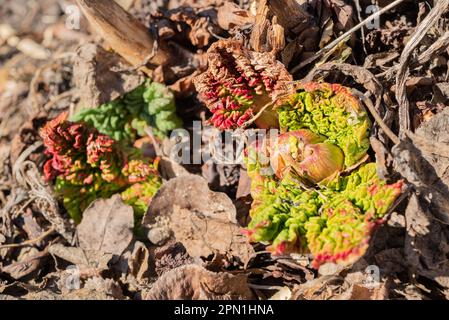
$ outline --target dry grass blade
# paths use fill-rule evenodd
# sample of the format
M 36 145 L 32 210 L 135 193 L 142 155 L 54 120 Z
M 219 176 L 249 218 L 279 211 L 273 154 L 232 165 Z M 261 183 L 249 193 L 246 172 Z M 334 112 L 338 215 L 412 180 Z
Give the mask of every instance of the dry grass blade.
M 410 130 L 410 116 L 409 111 L 410 103 L 407 97 L 406 88 L 407 77 L 409 73 L 409 65 L 413 51 L 416 49 L 427 33 L 437 22 L 440 18 L 449 8 L 449 0 L 440 0 L 416 29 L 414 35 L 410 38 L 403 51 L 400 60 L 400 64 L 398 73 L 396 77 L 396 99 L 399 105 L 399 118 L 400 136 L 404 135 L 406 131 Z
M 321 57 L 325 53 L 333 48 L 343 41 L 349 36 L 353 33 L 357 31 L 370 22 L 375 19 L 380 17 L 381 15 L 395 7 L 406 0 L 396 0 L 378 11 L 374 13 L 346 32 L 326 46 L 317 52 L 309 58 L 305 60 L 295 67 L 290 71 L 293 74 L 297 72 L 305 66 Z
M 43 233 L 38 237 L 37 238 L 28 240 L 21 243 L 16 243 L 10 244 L 0 245 L 0 250 L 3 249 L 12 248 L 16 248 L 33 245 L 40 242 L 42 240 L 55 231 L 55 228 L 51 227 L 53 228 L 51 228 Z
M 446 50 L 449 45 L 449 31 L 447 31 L 436 41 L 431 45 L 423 52 L 419 55 L 417 59 L 409 62 L 409 67 L 410 69 L 421 66 L 429 61 Z M 384 72 L 378 74 L 375 76 L 379 78 L 384 77 L 390 79 L 393 75 L 395 73 L 400 69 L 400 64 L 393 66 L 389 69 Z
M 394 144 L 398 144 L 400 141 L 397 135 L 395 135 L 391 129 L 387 126 L 376 110 L 372 102 L 368 97 L 364 96 L 363 95 L 363 100 L 368 109 L 375 120 L 390 139 Z

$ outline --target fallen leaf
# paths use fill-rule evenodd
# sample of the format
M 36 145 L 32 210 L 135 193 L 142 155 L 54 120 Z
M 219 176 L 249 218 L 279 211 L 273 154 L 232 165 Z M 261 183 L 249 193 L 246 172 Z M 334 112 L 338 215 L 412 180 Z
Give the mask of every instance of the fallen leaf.
M 301 54 L 304 50 L 304 47 L 301 41 L 297 41 L 299 40 L 297 39 L 288 43 L 282 51 L 281 54 L 281 62 L 287 67 L 289 67 L 294 58 Z
M 168 219 L 171 232 L 176 240 L 183 244 L 190 256 L 195 257 L 207 257 L 217 252 L 222 254 L 239 258 L 244 263 L 249 260 L 254 251 L 241 232 L 236 220 L 236 209 L 227 194 L 210 191 L 206 181 L 201 177 L 194 175 L 189 175 L 173 179 L 164 184 L 153 198 L 147 213 L 142 224 L 149 228 L 150 232 L 153 227 L 160 228 L 160 219 Z
M 343 285 L 345 283 L 343 278 L 339 276 L 323 276 L 312 280 L 300 285 L 296 285 L 292 291 L 292 295 L 291 300 L 327 300 L 337 296 Z
M 394 167 L 415 189 L 420 191 L 420 199 L 425 203 L 424 207 L 428 207 L 435 217 L 446 224 L 449 224 L 449 176 L 446 171 L 449 165 L 447 142 L 443 143 L 439 141 L 439 136 L 424 138 L 423 136 L 410 134 L 413 139 L 404 139 L 397 145 L 393 147 L 392 152 L 394 159 Z M 449 121 L 447 121 L 446 133 L 449 128 Z M 447 153 L 442 155 L 438 156 L 438 153 Z M 428 123 L 433 123 L 432 118 Z M 438 148 L 435 144 L 439 144 Z
M 326 23 L 322 32 L 321 41 L 320 39 L 319 47 L 322 48 L 324 47 L 332 40 L 334 25 L 333 21 L 330 18 Z
M 73 76 L 74 86 L 77 90 L 80 101 L 77 108 L 93 108 L 104 103 L 114 100 L 134 89 L 142 83 L 144 78 L 135 72 L 131 71 L 122 71 L 131 68 L 128 64 L 116 54 L 107 51 L 100 46 L 92 43 L 87 43 L 78 48 L 74 68 L 74 75 Z
M 79 247 L 68 247 L 61 244 L 52 244 L 48 249 L 50 254 L 73 264 L 82 269 L 92 268 L 96 270 L 97 273 L 109 269 L 109 264 L 113 258 L 113 254 L 109 253 L 101 253 L 97 251 L 86 251 Z
M 47 290 L 31 292 L 24 296 L 23 298 L 27 300 L 123 300 L 125 298 L 119 285 L 112 280 L 95 277 L 87 280 L 83 288 L 82 288 L 61 293 L 57 293 Z
M 141 242 L 136 242 L 133 249 L 131 256 L 128 260 L 128 264 L 131 274 L 135 277 L 137 281 L 141 281 L 148 278 L 149 268 L 149 259 L 150 255 L 148 250 L 146 246 Z
M 32 256 L 22 260 L 3 267 L 0 264 L 0 273 L 4 273 L 9 274 L 13 278 L 17 280 L 29 276 L 35 272 L 37 272 L 45 261 L 47 261 L 48 255 L 48 250 L 43 251 L 39 252 Z
M 336 300 L 388 300 L 388 290 L 385 282 L 384 282 L 375 288 L 368 288 L 364 286 L 356 284 L 352 286 L 342 294 L 334 298 Z
M 328 7 L 333 11 L 336 17 L 339 27 L 338 29 L 346 31 L 354 26 L 354 20 L 355 15 L 352 6 L 346 3 L 342 0 L 326 0 L 325 2 Z
M 251 180 L 248 175 L 247 171 L 243 169 L 240 169 L 239 181 L 238 186 L 236 197 L 236 199 L 242 198 L 247 196 L 250 195 L 251 191 Z
M 437 103 L 442 103 L 447 104 L 449 101 L 449 84 L 448 82 L 444 82 L 442 83 L 438 83 L 433 87 L 434 97 L 432 101 L 432 102 Z
M 272 296 L 271 296 L 269 300 L 290 300 L 292 293 L 289 287 L 285 286 L 286 287 L 281 287 L 283 288 L 279 290 Z
M 209 13 L 205 10 L 201 12 L 193 9 L 192 7 L 185 6 L 181 6 L 168 12 L 168 17 L 171 22 L 177 24 L 177 33 L 186 33 L 192 45 L 202 48 L 211 44 L 214 39 L 213 35 L 219 34 L 223 31 L 215 24 L 214 18 L 216 14 Z
M 120 195 L 115 195 L 109 199 L 99 199 L 95 201 L 84 211 L 82 220 L 77 229 L 80 248 L 87 250 L 95 251 L 103 253 L 110 253 L 120 256 L 131 243 L 133 239 L 133 232 L 134 220 L 132 207 L 125 205 L 121 199 Z
M 250 300 L 255 298 L 247 283 L 247 276 L 242 274 L 233 275 L 229 273 L 216 273 L 209 271 L 198 265 L 186 265 L 167 272 L 155 282 L 151 289 L 143 297 L 144 300 Z
M 406 212 L 406 227 L 407 231 L 404 250 L 406 260 L 410 267 L 415 270 L 418 274 L 436 281 L 437 283 L 446 288 L 449 288 L 449 262 L 446 257 L 449 253 L 449 233 L 446 226 L 435 220 L 432 215 L 427 209 L 423 207 L 417 195 L 413 194 L 408 205 Z

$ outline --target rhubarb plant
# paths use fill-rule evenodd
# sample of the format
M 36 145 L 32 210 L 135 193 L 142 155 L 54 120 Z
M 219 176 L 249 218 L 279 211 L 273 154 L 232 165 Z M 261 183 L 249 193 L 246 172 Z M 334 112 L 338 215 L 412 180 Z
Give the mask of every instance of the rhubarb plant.
M 78 122 L 83 121 L 98 129 L 100 133 L 107 135 L 118 141 L 134 141 L 137 137 L 146 135 L 145 129 L 147 126 L 151 127 L 154 135 L 161 138 L 165 137 L 170 131 L 182 126 L 182 120 L 176 115 L 175 96 L 165 85 L 147 80 L 146 82 L 124 96 L 116 100 L 101 105 L 95 108 L 89 108 L 79 111 L 71 120 Z
M 55 183 L 55 191 L 63 200 L 64 205 L 68 213 L 76 222 L 80 222 L 84 210 L 95 200 L 99 198 L 108 198 L 117 193 L 121 193 L 125 203 L 133 206 L 137 218 L 142 217 L 151 199 L 161 184 L 161 180 L 157 171 L 157 163 L 143 156 L 139 150 L 118 142 L 107 135 L 101 133 L 95 128 L 84 122 L 72 122 L 67 120 L 67 113 L 63 113 L 56 118 L 50 121 L 41 129 L 40 134 L 46 148 L 45 153 L 49 158 L 44 165 L 44 174 L 46 181 Z
M 210 121 L 214 126 L 220 129 L 235 129 L 240 127 L 252 118 L 268 104 L 274 102 L 286 83 L 290 82 L 292 78 L 283 64 L 278 61 L 269 53 L 258 53 L 245 48 L 241 42 L 236 40 L 221 40 L 214 43 L 207 52 L 208 66 L 207 71 L 196 77 L 194 83 L 199 95 L 200 100 L 205 104 L 212 113 Z M 278 115 L 272 107 L 265 109 L 255 122 L 259 128 L 278 128 Z
M 319 83 L 312 82 L 305 84 L 299 88 L 297 93 L 290 95 L 281 105 L 278 109 L 280 126 L 282 131 L 287 132 L 302 129 L 307 129 L 315 133 L 326 137 L 326 141 L 337 146 L 343 151 L 345 158 L 345 166 L 349 167 L 355 164 L 363 158 L 370 146 L 369 139 L 370 120 L 366 112 L 356 97 L 351 93 L 349 88 L 337 84 Z
M 251 194 L 254 200 L 251 210 L 251 222 L 244 231 L 252 242 L 264 242 L 275 256 L 290 253 L 311 253 L 314 257 L 313 266 L 317 268 L 323 263 L 330 262 L 347 264 L 353 262 L 365 253 L 373 230 L 385 220 L 386 214 L 401 192 L 402 182 L 390 184 L 378 177 L 376 163 L 357 164 L 365 157 L 370 146 L 368 138 L 370 126 L 368 116 L 358 101 L 347 88 L 337 85 L 309 83 L 284 100 L 278 109 L 281 134 L 277 137 L 268 137 L 250 146 L 245 153 L 245 160 L 251 183 Z

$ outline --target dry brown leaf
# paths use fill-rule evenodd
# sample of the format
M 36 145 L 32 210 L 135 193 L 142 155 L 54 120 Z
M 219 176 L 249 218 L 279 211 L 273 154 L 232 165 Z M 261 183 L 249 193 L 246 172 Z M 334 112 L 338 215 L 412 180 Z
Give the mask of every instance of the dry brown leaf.
M 281 300 L 279 301 L 286 300 L 290 300 L 292 293 L 289 287 L 285 286 L 278 290 L 269 300 Z
M 339 296 L 334 299 L 337 300 L 388 300 L 388 291 L 386 283 L 382 282 L 380 285 L 375 288 L 368 288 L 362 285 L 356 284 L 351 286 L 349 289 Z
M 185 98 L 190 96 L 196 93 L 195 87 L 193 81 L 194 78 L 200 74 L 200 70 L 205 70 L 205 68 L 201 67 L 200 67 L 198 71 L 193 72 L 192 74 L 182 78 L 178 80 L 173 84 L 169 86 L 170 88 L 174 93 L 177 98 Z
M 296 285 L 292 291 L 292 295 L 291 300 L 327 300 L 337 296 L 341 293 L 342 287 L 345 282 L 343 278 L 339 276 L 323 276 L 312 280 L 300 285 Z
M 78 236 L 80 247 L 84 250 L 88 250 L 97 251 L 101 253 L 109 253 L 117 255 L 121 255 L 129 246 L 133 239 L 133 230 L 134 222 L 133 209 L 122 201 L 120 195 L 115 195 L 109 199 L 99 199 L 95 201 L 84 211 L 82 220 L 77 229 Z
M 319 45 L 319 47 L 320 49 L 326 46 L 332 39 L 334 32 L 334 23 L 330 18 L 326 23 L 322 32 L 321 39 Z
M 160 276 L 166 272 L 181 266 L 194 263 L 194 259 L 189 256 L 184 247 L 180 242 L 170 241 L 170 242 L 161 247 L 156 247 L 154 251 L 154 257 L 151 259 L 154 260 L 154 270 L 157 275 Z
M 299 56 L 304 50 L 304 45 L 303 47 L 302 41 L 299 41 L 299 38 L 288 43 L 282 51 L 281 54 L 281 60 L 284 65 L 288 67 L 295 57 Z
M 449 234 L 447 227 L 436 221 L 428 210 L 422 206 L 417 196 L 413 193 L 406 211 L 407 232 L 405 244 L 405 258 L 411 268 L 416 270 L 418 274 L 436 281 L 438 283 L 445 288 L 449 288 L 449 262 L 446 257 L 449 253 Z
M 201 177 L 194 175 L 189 175 L 173 179 L 164 184 L 152 200 L 143 224 L 150 229 L 160 227 L 160 221 L 167 219 L 169 223 L 169 228 L 176 239 L 184 245 L 191 257 L 207 257 L 217 252 L 225 255 L 238 257 L 244 264 L 250 257 L 255 252 L 241 232 L 236 220 L 236 210 L 231 200 L 226 194 L 210 191 L 206 181 Z
M 405 270 L 406 260 L 404 256 L 404 252 L 403 248 L 390 248 L 377 253 L 374 257 L 376 264 L 382 269 L 380 269 L 383 274 L 391 274 L 398 273 Z
M 247 171 L 243 169 L 240 169 L 240 173 L 238 187 L 237 191 L 236 198 L 237 199 L 244 197 L 247 197 L 251 192 L 251 180 L 248 175 Z
M 92 108 L 102 104 L 116 99 L 128 92 L 134 89 L 143 82 L 144 78 L 136 72 L 130 71 L 123 71 L 131 67 L 126 62 L 117 55 L 107 51 L 98 45 L 92 43 L 88 43 L 78 48 L 77 55 L 74 66 L 74 75 L 73 76 L 74 86 L 77 90 L 80 101 L 77 108 Z
M 61 244 L 54 244 L 48 247 L 49 253 L 54 256 L 69 262 L 77 266 L 81 269 L 95 269 L 96 272 L 100 272 L 108 269 L 110 261 L 113 259 L 113 254 L 109 253 L 103 253 L 96 251 L 86 251 L 79 247 L 67 247 Z
M 303 1 L 291 0 L 271 0 L 268 2 L 268 6 L 273 15 L 277 17 L 280 25 L 284 27 L 287 34 L 291 31 L 296 34 L 300 34 L 304 31 L 310 31 L 309 27 L 313 24 L 312 22 L 313 18 L 312 17 L 307 10 L 309 6 L 307 2 Z
M 26 258 L 22 260 L 3 267 L 0 264 L 0 273 L 4 273 L 9 274 L 13 278 L 18 280 L 25 277 L 30 275 L 39 270 L 43 263 L 47 260 L 48 256 L 48 250 L 43 250 L 45 251 L 38 252 L 30 257 Z
M 245 300 L 256 299 L 249 287 L 247 283 L 247 276 L 242 274 L 234 275 L 227 273 L 216 273 L 209 271 L 198 265 L 187 265 L 171 270 L 158 279 L 149 292 L 143 296 L 144 300 Z
M 346 3 L 342 0 L 326 0 L 325 2 L 327 6 L 331 8 L 335 15 L 339 26 L 338 30 L 348 30 L 354 26 L 354 19 L 355 15 L 352 6 Z
M 439 113 L 419 128 L 417 129 L 416 134 L 427 139 L 427 142 L 419 143 L 419 147 L 423 150 L 425 158 L 432 166 L 435 170 L 437 176 L 444 185 L 440 184 L 439 187 L 448 189 L 449 183 L 449 165 L 448 154 L 449 147 L 447 147 L 449 143 L 449 109 L 445 108 L 442 112 Z M 428 151 L 432 145 L 438 145 L 437 149 L 430 152 Z M 413 141 L 416 143 L 419 141 Z
M 399 172 L 421 193 L 420 200 L 423 204 L 423 208 L 428 209 L 439 221 L 449 224 L 449 148 L 447 145 L 449 142 L 449 110 L 446 109 L 433 117 L 420 128 L 417 130 L 416 134 L 407 133 L 408 139 L 402 140 L 400 144 L 396 146 L 392 149 L 395 160 L 394 164 L 397 172 Z
M 404 250 L 405 260 L 410 268 L 419 275 L 429 278 L 437 282 L 445 288 L 449 288 L 449 265 L 447 258 L 449 251 L 449 233 L 446 228 L 449 223 L 449 149 L 447 145 L 449 141 L 449 112 L 444 110 L 425 123 L 415 134 L 407 133 L 408 138 L 393 148 L 395 170 L 401 173 L 415 189 L 411 197 L 405 213 L 405 219 L 407 231 Z
M 97 277 L 86 280 L 83 288 L 60 293 L 56 293 L 49 290 L 31 292 L 24 296 L 24 299 L 29 300 L 121 300 L 125 299 L 122 291 L 119 285 L 111 279 L 104 279 Z
M 221 31 L 212 23 L 210 18 L 205 16 L 201 16 L 195 13 L 193 9 L 188 7 L 181 7 L 174 10 L 170 13 L 169 18 L 172 22 L 181 23 L 177 30 L 182 29 L 183 24 L 188 26 L 186 31 L 189 39 L 192 44 L 193 45 L 201 48 L 209 45 L 214 38 L 212 34 L 217 34 Z

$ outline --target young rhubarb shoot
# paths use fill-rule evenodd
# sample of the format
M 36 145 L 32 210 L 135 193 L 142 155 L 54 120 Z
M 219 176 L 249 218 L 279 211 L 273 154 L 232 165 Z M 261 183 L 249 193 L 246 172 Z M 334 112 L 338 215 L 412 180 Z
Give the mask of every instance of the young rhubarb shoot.
M 241 42 L 236 40 L 221 40 L 214 43 L 207 52 L 208 64 L 208 70 L 204 73 L 195 78 L 194 82 L 200 98 L 212 113 L 211 124 L 220 129 L 235 129 L 240 127 L 254 116 L 268 104 L 273 103 L 283 86 L 293 79 L 283 64 L 279 62 L 269 53 L 258 53 L 245 48 Z M 270 106 L 254 121 L 259 128 L 278 128 L 278 115 Z
M 122 197 L 124 201 L 134 207 L 137 217 L 142 216 L 152 197 L 162 183 L 157 171 L 156 164 L 150 159 L 143 157 L 138 149 L 126 147 L 84 122 L 80 123 L 71 122 L 67 120 L 67 113 L 63 113 L 56 118 L 48 122 L 40 131 L 46 149 L 45 153 L 49 158 L 44 166 L 44 175 L 47 181 L 55 183 L 55 191 L 63 199 L 64 205 L 68 213 L 76 222 L 80 222 L 84 210 L 95 200 L 99 198 L 110 198 L 113 194 L 123 192 Z

